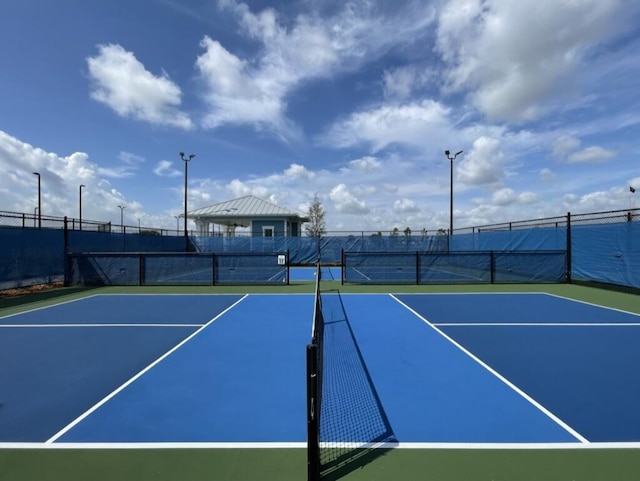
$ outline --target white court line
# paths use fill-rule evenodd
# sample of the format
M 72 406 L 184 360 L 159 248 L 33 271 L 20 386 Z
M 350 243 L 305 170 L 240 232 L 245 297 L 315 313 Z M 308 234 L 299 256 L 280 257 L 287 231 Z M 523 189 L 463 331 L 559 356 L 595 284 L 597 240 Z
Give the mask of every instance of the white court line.
M 542 322 L 539 323 L 525 322 L 520 323 L 516 322 L 492 323 L 468 323 L 433 323 L 433 326 L 440 327 L 449 327 L 456 326 L 469 327 L 473 326 L 490 327 L 508 326 L 515 327 L 521 326 L 524 327 L 587 327 L 639 327 L 640 323 L 588 323 L 568 322 L 564 323 Z
M 453 339 L 436 327 L 429 321 L 407 305 L 401 301 L 392 294 L 390 294 L 391 297 L 415 315 L 442 336 L 492 374 L 546 415 L 582 443 L 590 442 L 583 436 L 566 423 L 559 418 L 542 405 L 484 362 Z
M 89 443 L 71 442 L 46 443 L 26 442 L 20 442 L 14 443 L 6 442 L 0 443 L 0 449 L 115 449 L 215 449 L 270 449 L 307 448 L 307 442 L 197 442 L 116 442 L 112 443 L 106 442 Z
M 0 320 L 16 316 L 27 313 L 34 312 L 41 310 L 55 307 L 74 302 L 76 302 L 98 296 L 100 294 L 93 294 L 88 296 L 74 299 L 72 299 L 50 305 L 42 306 L 22 311 L 6 315 L 7 316 L 0 316 Z
M 0 329 L 3 328 L 69 328 L 82 327 L 87 328 L 110 327 L 201 327 L 205 324 L 168 324 L 156 323 L 140 324 L 128 323 L 130 324 L 122 323 L 118 323 L 110 324 L 105 323 L 101 324 L 10 324 L 4 325 L 0 324 Z
M 307 442 L 150 442 L 132 443 L 118 442 L 80 443 L 76 442 L 70 443 L 63 442 L 53 443 L 21 442 L 0 442 L 0 449 L 24 450 L 31 449 L 51 449 L 56 450 L 75 449 L 91 450 L 128 449 L 132 450 L 141 449 L 302 449 L 307 449 Z M 578 442 L 566 443 L 466 443 L 427 442 L 385 442 L 380 443 L 333 443 L 337 446 L 370 449 L 407 449 L 490 450 L 573 450 L 596 449 L 640 449 L 640 442 L 602 442 L 582 443 Z M 332 443 L 321 443 L 321 447 L 332 447 Z
M 243 297 L 230 306 L 213 318 L 199 329 L 154 361 L 97 403 L 70 423 L 46 441 L 47 444 L 52 443 L 55 441 L 113 397 L 135 381 L 148 371 L 196 336 L 215 321 L 248 297 L 246 293 Z
M 594 303 L 590 302 L 569 297 L 561 296 L 561 295 L 544 292 L 543 294 L 553 297 L 574 302 L 596 307 L 623 313 L 628 314 L 635 316 L 640 316 L 640 313 L 638 313 L 608 306 Z
M 367 280 L 371 280 L 371 278 L 366 275 L 361 271 L 359 269 L 355 268 L 352 267 L 351 269 Z

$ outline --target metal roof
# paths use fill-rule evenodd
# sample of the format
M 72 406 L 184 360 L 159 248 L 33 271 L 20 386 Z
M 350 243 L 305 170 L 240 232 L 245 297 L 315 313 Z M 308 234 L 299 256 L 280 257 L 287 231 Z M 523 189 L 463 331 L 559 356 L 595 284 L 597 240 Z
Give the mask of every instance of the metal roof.
M 241 217 L 245 218 L 276 217 L 293 217 L 300 218 L 300 222 L 308 222 L 307 216 L 294 210 L 278 206 L 272 203 L 251 195 L 240 198 L 215 204 L 190 211 L 187 213 L 187 217 L 192 218 L 200 217 L 219 218 L 236 218 Z

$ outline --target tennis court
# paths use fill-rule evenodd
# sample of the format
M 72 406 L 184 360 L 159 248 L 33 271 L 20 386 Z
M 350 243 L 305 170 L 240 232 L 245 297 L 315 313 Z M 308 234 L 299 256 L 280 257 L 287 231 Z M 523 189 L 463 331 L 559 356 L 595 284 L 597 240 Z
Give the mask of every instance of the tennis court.
M 530 286 L 342 286 L 337 281 L 325 281 L 323 288 L 325 339 L 324 381 L 330 393 L 323 398 L 322 445 L 327 450 L 343 449 L 340 465 L 324 474 L 326 479 L 542 479 L 602 479 L 634 479 L 640 465 L 640 386 L 636 373 L 640 360 L 640 310 L 636 296 L 571 285 Z M 305 351 L 312 329 L 314 269 L 292 271 L 292 286 L 169 288 L 100 288 L 1 308 L 0 315 L 0 443 L 1 479 L 305 479 L 307 449 Z M 325 273 L 323 279 L 340 279 L 339 270 Z

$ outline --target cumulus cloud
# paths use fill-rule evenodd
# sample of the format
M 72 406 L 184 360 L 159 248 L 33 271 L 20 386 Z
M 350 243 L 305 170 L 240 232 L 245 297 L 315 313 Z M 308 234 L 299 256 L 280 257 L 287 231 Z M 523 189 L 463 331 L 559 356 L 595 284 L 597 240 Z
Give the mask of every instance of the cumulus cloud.
M 570 154 L 567 159 L 569 163 L 597 163 L 609 160 L 615 156 L 616 152 L 596 146 L 592 146 Z
M 165 75 L 156 76 L 149 72 L 133 53 L 116 44 L 98 45 L 98 55 L 86 58 L 91 85 L 91 98 L 107 106 L 123 117 L 127 117 L 157 125 L 165 125 L 189 130 L 193 125 L 188 115 L 179 110 L 182 93 L 179 87 Z
M 32 212 L 37 200 L 35 185 L 36 179 L 32 172 L 39 172 L 41 176 L 41 199 L 43 215 L 64 216 L 74 217 L 78 213 L 78 185 L 83 184 L 83 218 L 101 221 L 116 220 L 117 205 L 127 204 L 126 216 L 152 218 L 144 214 L 144 208 L 140 203 L 127 200 L 124 195 L 111 185 L 104 174 L 111 172 L 90 159 L 88 153 L 76 152 L 65 156 L 30 145 L 0 130 L 0 205 L 17 212 Z M 111 177 L 122 177 L 121 172 Z
M 571 194 L 565 196 L 564 201 L 565 209 L 572 212 L 594 212 L 614 210 L 619 206 L 620 195 L 616 195 L 616 191 L 621 195 L 625 190 L 621 188 L 617 189 L 615 188 L 608 191 L 597 191 L 584 194 L 580 196 Z
M 379 151 L 388 146 L 397 143 L 422 147 L 441 142 L 442 137 L 447 137 L 450 130 L 449 109 L 434 100 L 424 100 L 403 105 L 383 105 L 373 109 L 353 113 L 345 119 L 337 122 L 319 139 L 322 144 L 342 148 L 364 145 L 369 145 L 374 152 Z
M 538 196 L 534 193 L 530 192 L 524 192 L 517 194 L 512 188 L 503 188 L 494 192 L 492 198 L 492 203 L 499 206 L 507 206 L 513 204 L 528 204 L 536 202 L 538 200 Z
M 285 176 L 297 180 L 304 180 L 309 181 L 315 178 L 315 172 L 310 171 L 304 166 L 299 164 L 293 163 L 286 169 L 284 171 Z
M 345 173 L 354 172 L 364 173 L 368 173 L 375 172 L 380 170 L 382 165 L 381 161 L 377 158 L 372 156 L 366 156 L 361 158 L 353 160 L 349 162 L 347 167 L 344 167 L 340 170 Z
M 232 0 L 219 0 L 218 4 L 223 11 L 230 12 L 239 20 L 241 34 L 255 41 L 259 46 L 255 54 L 242 58 L 228 50 L 216 40 L 206 37 L 200 43 L 205 52 L 197 58 L 196 65 L 205 84 L 209 113 L 205 118 L 205 126 L 212 128 L 225 124 L 250 125 L 259 130 L 270 132 L 286 141 L 300 137 L 301 131 L 287 116 L 287 97 L 305 81 L 318 78 L 326 78 L 341 72 L 355 70 L 365 62 L 378 58 L 394 46 L 414 42 L 427 32 L 425 28 L 434 21 L 434 10 L 421 8 L 411 2 L 391 12 L 381 12 L 370 1 L 354 0 L 343 5 L 332 15 L 323 17 L 311 9 L 290 21 L 280 17 L 276 9 L 268 8 L 256 13 L 246 4 Z
M 555 93 L 564 88 L 569 75 L 583 66 L 585 53 L 588 48 L 609 38 L 615 31 L 622 2 L 616 1 L 586 0 L 578 2 L 561 2 L 547 0 L 450 0 L 443 9 L 438 20 L 436 48 L 447 65 L 447 89 L 458 92 L 470 92 L 470 99 L 489 119 L 517 121 L 533 120 L 545 113 L 546 103 Z
M 356 198 L 349 190 L 345 184 L 339 184 L 330 191 L 329 197 L 333 203 L 338 212 L 349 214 L 365 214 L 369 213 L 369 209 L 364 202 Z
M 266 187 L 259 185 L 254 185 L 248 184 L 238 179 L 233 179 L 226 187 L 233 195 L 235 197 L 241 197 L 249 195 L 253 195 L 266 200 L 270 198 L 269 191 Z
M 501 141 L 495 138 L 479 137 L 473 144 L 473 149 L 461 159 L 457 168 L 457 178 L 466 184 L 473 185 L 480 185 L 495 184 L 502 180 L 505 174 L 503 164 L 503 154 L 501 150 Z
M 416 202 L 410 199 L 403 198 L 395 201 L 393 205 L 393 211 L 398 214 L 403 213 L 414 213 L 420 211 L 417 207 Z

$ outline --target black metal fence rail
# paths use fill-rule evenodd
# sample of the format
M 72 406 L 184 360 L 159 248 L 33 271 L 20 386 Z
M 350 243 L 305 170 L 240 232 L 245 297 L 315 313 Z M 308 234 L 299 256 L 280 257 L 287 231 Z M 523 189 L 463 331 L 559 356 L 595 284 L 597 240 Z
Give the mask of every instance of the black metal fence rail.
M 342 252 L 342 283 L 367 284 L 461 284 L 534 283 L 563 283 L 570 282 L 570 268 L 567 251 L 521 251 L 458 251 L 435 253 L 346 252 Z
M 230 254 L 198 253 L 118 253 L 106 252 L 104 253 L 68 253 L 66 257 L 65 284 L 77 286 L 106 286 L 110 285 L 125 286 L 169 286 L 184 285 L 188 286 L 225 285 L 260 285 L 289 284 L 289 253 L 234 253 Z
M 532 219 L 483 225 L 454 229 L 454 234 L 472 233 L 476 233 L 509 230 L 554 227 L 566 227 L 570 223 L 586 225 L 589 224 L 596 224 L 626 222 L 640 222 L 640 208 L 576 214 L 568 213 L 566 215 L 543 218 Z

